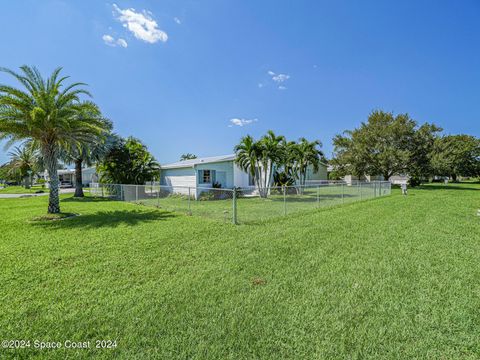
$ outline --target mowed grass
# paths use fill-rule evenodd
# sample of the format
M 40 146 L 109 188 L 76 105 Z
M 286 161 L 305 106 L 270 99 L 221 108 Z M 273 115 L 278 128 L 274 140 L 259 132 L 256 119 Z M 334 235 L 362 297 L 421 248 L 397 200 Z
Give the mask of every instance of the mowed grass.
M 297 192 L 290 188 L 288 193 L 283 194 L 281 189 L 272 190 L 271 194 L 266 198 L 244 194 L 239 195 L 237 199 L 237 222 L 241 224 L 250 224 L 295 213 L 368 199 L 373 197 L 387 194 L 390 190 L 384 185 L 382 190 L 378 184 L 365 184 L 361 186 L 329 185 L 305 188 L 302 192 Z M 216 189 L 209 192 L 218 197 L 210 197 L 206 199 L 201 196 L 196 200 L 187 196 L 176 193 L 158 192 L 158 187 L 151 187 L 145 186 L 143 193 L 141 191 L 134 196 L 133 191 L 124 199 L 149 206 L 154 206 L 169 211 L 173 211 L 211 218 L 225 222 L 232 222 L 233 216 L 233 194 L 231 190 Z
M 30 189 L 26 189 L 25 187 L 21 186 L 8 186 L 1 188 L 0 189 L 0 194 L 29 194 L 38 192 L 42 191 L 43 192 L 48 192 L 49 190 L 46 186 L 42 187 L 41 185 L 35 185 L 30 187 Z
M 417 358 L 446 359 L 476 359 L 480 357 L 480 232 L 480 185 L 431 186 L 410 191 L 406 198 L 395 192 L 392 196 L 299 214 L 254 225 L 235 226 L 204 218 L 177 214 L 126 203 L 92 199 L 78 200 L 63 197 L 61 210 L 81 215 L 74 218 L 50 222 L 30 222 L 31 218 L 44 214 L 46 207 L 46 198 L 0 200 L 1 223 L 0 244 L 0 338 L 50 341 L 111 339 L 118 341 L 116 350 L 68 350 L 0 349 L 0 358 L 31 358 L 54 359 L 72 358 L 165 359 L 344 359 L 394 359 Z

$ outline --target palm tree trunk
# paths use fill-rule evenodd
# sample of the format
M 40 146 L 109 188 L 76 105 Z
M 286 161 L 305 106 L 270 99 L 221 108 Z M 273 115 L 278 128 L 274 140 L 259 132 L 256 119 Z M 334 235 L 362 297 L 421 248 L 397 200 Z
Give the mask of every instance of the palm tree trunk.
M 53 145 L 48 145 L 43 149 L 43 154 L 49 178 L 49 196 L 48 213 L 54 214 L 56 213 L 60 213 L 59 194 L 59 182 L 57 170 L 57 157 L 55 149 Z
M 76 159 L 75 162 L 75 192 L 74 197 L 84 197 L 83 189 L 82 168 L 82 159 Z
M 30 189 L 29 176 L 30 175 L 28 175 L 24 177 L 24 185 L 25 189 Z

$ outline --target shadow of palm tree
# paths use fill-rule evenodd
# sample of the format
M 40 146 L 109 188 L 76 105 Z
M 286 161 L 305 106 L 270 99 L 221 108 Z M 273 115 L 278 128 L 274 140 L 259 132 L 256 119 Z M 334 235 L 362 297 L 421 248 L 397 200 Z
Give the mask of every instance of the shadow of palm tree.
M 428 185 L 424 185 L 417 187 L 418 189 L 425 190 L 472 190 L 479 191 L 480 189 L 480 188 L 471 187 L 466 184 L 464 185 L 466 186 L 456 185 L 444 185 L 440 184 L 436 185 L 430 184 Z
M 34 224 L 34 226 L 40 226 L 46 228 L 56 229 L 63 228 L 86 228 L 116 227 L 122 225 L 132 226 L 141 223 L 163 220 L 175 217 L 176 215 L 170 212 L 154 210 L 150 211 L 128 210 L 116 210 L 114 211 L 101 211 L 91 214 L 80 215 L 75 217 L 57 221 L 39 222 Z
M 71 196 L 60 200 L 62 201 L 60 202 L 75 202 L 80 203 L 84 202 L 86 203 L 97 202 L 101 202 L 112 201 L 112 199 L 99 197 L 92 197 L 88 196 L 81 198 L 79 198 Z

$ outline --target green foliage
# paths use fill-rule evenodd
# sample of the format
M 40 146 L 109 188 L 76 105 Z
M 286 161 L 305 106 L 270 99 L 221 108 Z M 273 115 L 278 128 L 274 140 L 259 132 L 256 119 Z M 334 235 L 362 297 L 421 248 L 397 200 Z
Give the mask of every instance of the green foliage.
M 196 159 L 197 157 L 196 155 L 189 153 L 185 153 L 187 154 L 182 154 L 180 158 L 180 161 L 190 160 L 192 159 Z
M 48 213 L 60 213 L 60 208 L 58 193 L 58 183 L 57 168 L 61 149 L 67 149 L 89 141 L 103 131 L 103 124 L 100 110 L 93 102 L 82 100 L 81 96 L 91 96 L 89 92 L 83 88 L 83 83 L 64 84 L 68 77 L 60 76 L 61 68 L 55 69 L 49 78 L 44 79 L 36 67 L 22 66 L 19 73 L 2 67 L 0 70 L 10 75 L 24 87 L 20 89 L 7 85 L 0 85 L 0 140 L 5 139 L 8 146 L 18 141 L 28 141 L 32 147 L 39 150 L 49 174 L 50 190 Z
M 153 156 L 148 151 L 147 147 L 137 139 L 130 137 L 126 139 L 118 139 L 108 152 L 103 160 L 96 166 L 99 173 L 101 182 L 116 184 L 144 184 L 150 181 L 154 181 L 158 179 L 160 166 Z
M 449 135 L 436 140 L 435 145 L 435 149 L 432 161 L 432 165 L 436 175 L 445 176 L 450 176 L 455 182 L 459 176 L 470 177 L 480 176 L 480 139 L 467 135 Z
M 14 339 L 21 334 L 25 339 L 78 340 L 113 339 L 120 345 L 114 350 L 94 348 L 75 350 L 2 349 L 2 358 L 63 359 L 67 357 L 77 359 L 213 359 L 479 359 L 478 338 L 479 320 L 480 222 L 477 216 L 479 184 L 458 184 L 445 187 L 436 185 L 410 190 L 408 197 L 394 196 L 323 210 L 319 210 L 248 226 L 236 226 L 194 216 L 187 216 L 115 201 L 62 199 L 62 211 L 81 215 L 70 219 L 40 223 L 27 221 L 44 213 L 46 198 L 0 200 L 2 234 L 0 244 L 2 250 L 0 339 Z
M 419 179 L 427 177 L 431 172 L 430 161 L 434 140 L 441 129 L 432 124 L 424 124 L 419 128 L 416 122 L 406 114 L 400 114 L 395 116 L 391 113 L 380 111 L 375 111 L 370 114 L 366 123 L 362 123 L 359 128 L 349 131 L 345 131 L 343 135 L 336 135 L 333 141 L 334 147 L 334 158 L 331 163 L 335 168 L 337 176 L 350 174 L 360 177 L 364 175 L 381 175 L 388 180 L 392 175 L 408 173 Z
M 243 170 L 247 172 L 253 177 L 261 197 L 267 197 L 270 187 L 272 183 L 281 185 L 292 184 L 298 179 L 301 184 L 305 184 L 307 171 L 310 166 L 314 172 L 318 171 L 321 162 L 325 160 L 324 154 L 318 149 L 321 145 L 320 141 L 316 140 L 311 142 L 304 138 L 300 138 L 298 143 L 293 141 L 287 142 L 284 136 L 277 136 L 273 131 L 269 131 L 260 140 L 256 141 L 249 135 L 242 138 L 240 142 L 235 148 L 237 165 Z

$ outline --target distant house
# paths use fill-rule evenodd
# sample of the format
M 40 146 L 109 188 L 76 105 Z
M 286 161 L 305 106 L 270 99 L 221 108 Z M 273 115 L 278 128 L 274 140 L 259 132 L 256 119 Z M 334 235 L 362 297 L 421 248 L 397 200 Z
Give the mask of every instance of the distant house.
M 211 188 L 215 182 L 223 188 L 244 187 L 255 186 L 252 176 L 238 167 L 235 163 L 236 154 L 193 159 L 162 165 L 160 173 L 160 181 L 161 185 L 165 185 L 183 187 Z M 307 181 L 314 181 L 327 180 L 327 164 L 321 164 L 319 171 L 315 172 L 311 169 L 307 169 Z
M 59 179 L 60 184 L 69 184 L 73 186 L 75 185 L 75 179 L 76 181 L 75 173 L 75 169 L 62 169 L 57 171 Z M 98 176 L 95 167 L 91 167 L 87 168 L 82 168 L 82 184 L 85 186 L 89 186 L 93 182 L 98 182 Z M 46 170 L 44 173 L 44 179 L 48 181 L 48 173 Z

